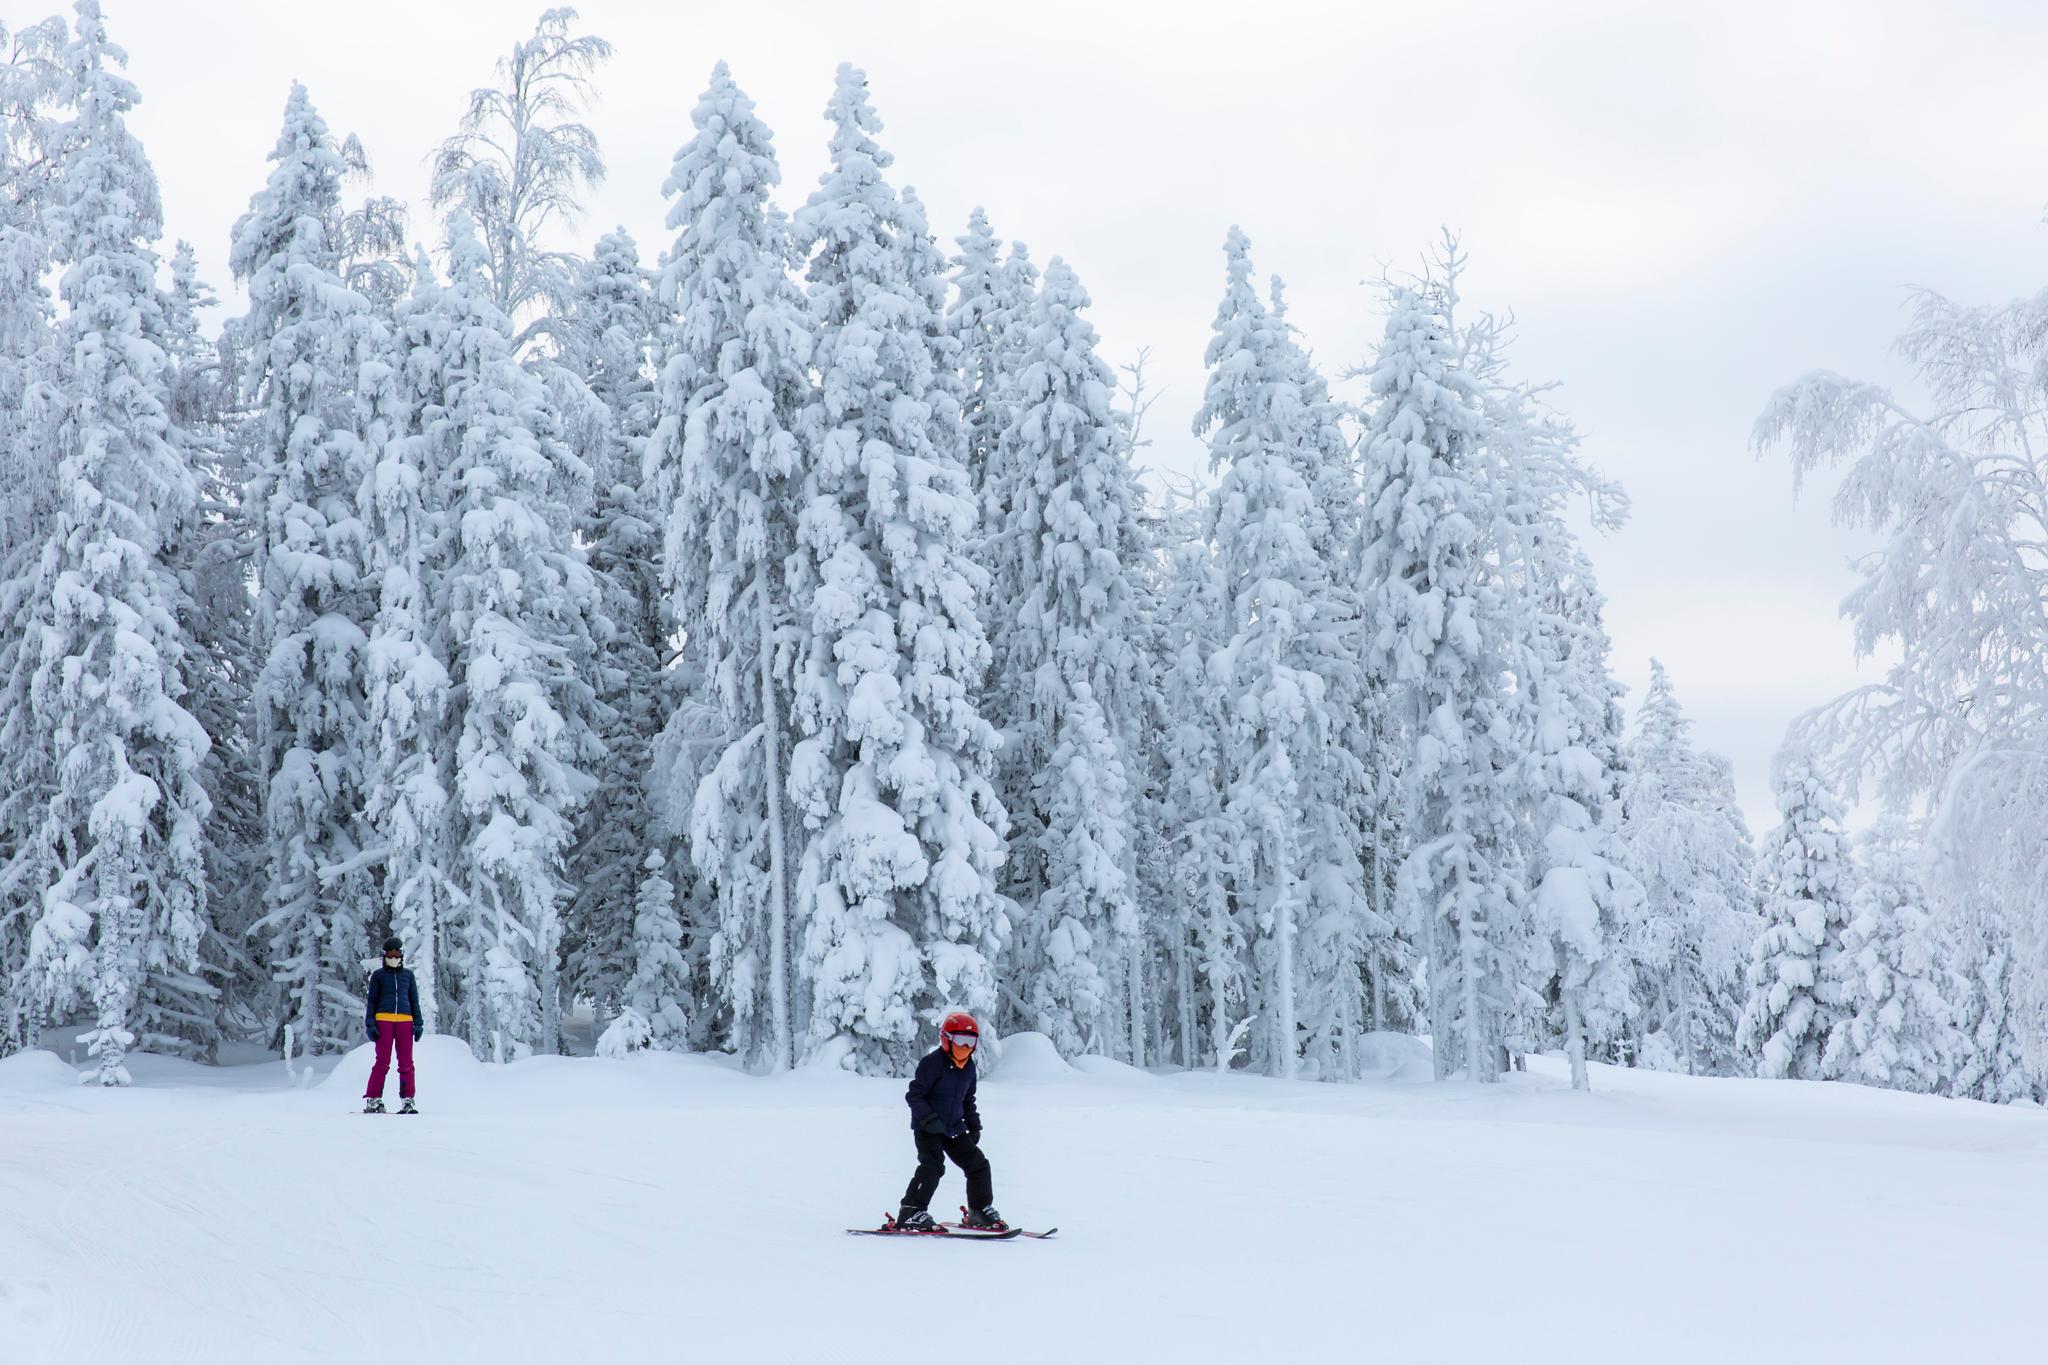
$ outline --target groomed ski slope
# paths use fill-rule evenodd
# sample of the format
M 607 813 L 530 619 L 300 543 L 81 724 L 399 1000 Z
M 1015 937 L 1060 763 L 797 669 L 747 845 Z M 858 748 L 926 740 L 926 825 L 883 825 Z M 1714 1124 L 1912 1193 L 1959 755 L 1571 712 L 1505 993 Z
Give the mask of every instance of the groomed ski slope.
M 0 1060 L 0 1358 L 10 1365 L 302 1361 L 1179 1361 L 2025 1361 L 2045 1358 L 2040 1299 L 2048 1277 L 2048 1114 L 1833 1085 L 1704 1080 L 1596 1069 L 1592 1096 L 1571 1094 L 1554 1063 L 1495 1087 L 1429 1083 L 1420 1043 L 1382 1039 L 1382 1080 L 1347 1088 L 1212 1074 L 1155 1076 L 1096 1061 L 1074 1070 L 1025 1034 L 981 1087 L 1000 1206 L 1015 1222 L 1063 1229 L 1054 1241 L 979 1244 L 845 1237 L 892 1206 L 910 1169 L 900 1083 L 820 1071 L 756 1079 L 713 1057 L 547 1058 L 491 1069 L 438 1037 L 421 1048 L 422 1118 L 354 1114 L 370 1059 L 362 1048 L 295 1089 L 278 1062 L 215 1068 L 137 1057 L 132 1090 L 86 1090 L 49 1051 Z M 938 1204 L 956 1205 L 961 1183 L 951 1172 Z

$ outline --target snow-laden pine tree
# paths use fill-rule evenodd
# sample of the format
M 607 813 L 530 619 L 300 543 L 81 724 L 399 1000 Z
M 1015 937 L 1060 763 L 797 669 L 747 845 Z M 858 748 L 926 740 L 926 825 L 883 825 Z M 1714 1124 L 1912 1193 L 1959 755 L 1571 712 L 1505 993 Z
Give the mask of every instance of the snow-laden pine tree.
M 623 995 L 624 1007 L 647 1023 L 647 1046 L 664 1051 L 687 1050 L 692 1009 L 691 978 L 682 950 L 683 930 L 676 913 L 674 885 L 665 874 L 666 862 L 659 849 L 649 851 L 638 892 L 631 953 L 632 971 Z
M 1017 295 L 1018 286 L 1030 283 L 1021 271 L 1006 268 L 1000 253 L 1002 242 L 993 233 L 983 209 L 977 207 L 970 215 L 967 231 L 954 240 L 960 251 L 951 260 L 952 301 L 945 317 L 945 328 L 959 346 L 959 366 L 963 385 L 962 421 L 965 458 L 971 487 L 981 490 L 994 451 L 1013 420 L 1013 401 L 1008 391 L 1020 368 L 1012 352 L 1013 333 L 1031 302 L 1029 294 Z
M 1483 393 L 1460 366 L 1439 288 L 1391 286 L 1384 340 L 1365 372 L 1372 393 L 1364 430 L 1364 519 L 1359 570 L 1367 662 L 1395 697 L 1392 709 L 1414 749 L 1404 760 L 1406 854 L 1396 886 L 1401 918 L 1427 949 L 1430 1028 L 1439 1078 L 1462 1071 L 1476 1080 L 1497 1080 L 1506 1015 L 1518 1005 L 1529 954 L 1523 899 L 1514 880 L 1515 811 L 1504 777 L 1514 758 L 1502 679 L 1506 670 L 1502 588 L 1481 537 L 1490 515 L 1477 467 L 1486 433 Z
M 1501 574 L 1506 656 L 1514 675 L 1509 748 L 1519 757 L 1511 776 L 1521 802 L 1523 878 L 1533 891 L 1529 903 L 1533 975 L 1526 984 L 1544 997 L 1544 1010 L 1522 1007 L 1518 1043 L 1526 1048 L 1561 1038 L 1578 1089 L 1589 1085 L 1585 1061 L 1589 1045 L 1616 1040 L 1634 1014 L 1632 950 L 1641 921 L 1642 891 L 1618 842 L 1621 715 L 1601 613 L 1603 600 L 1568 519 L 1580 505 L 1590 509 L 1595 530 L 1615 529 L 1626 517 L 1626 497 L 1580 458 L 1576 430 L 1544 401 L 1542 389 L 1512 380 L 1507 361 L 1508 332 L 1497 319 L 1485 317 L 1457 331 L 1462 366 L 1483 389 L 1486 434 L 1479 459 L 1489 509 L 1485 535 Z M 1454 308 L 1465 259 L 1449 238 L 1441 255 L 1443 291 Z
M 1964 981 L 1954 1016 L 1961 1037 L 1949 1094 L 1999 1103 L 2048 1099 L 2026 1054 L 2024 1014 L 2031 996 L 2021 994 L 2012 934 L 2000 907 L 1982 892 L 1945 907 L 1937 923 L 1947 958 Z
M 996 734 L 977 709 L 974 688 L 989 660 L 976 605 L 984 577 L 965 555 L 977 519 L 962 457 L 958 407 L 938 371 L 943 286 L 922 220 L 882 176 L 890 160 L 872 139 L 879 126 L 859 70 L 842 65 L 826 116 L 833 127 L 829 168 L 795 220 L 807 267 L 820 394 L 805 416 L 808 461 L 796 559 L 795 716 L 802 738 L 793 750 L 790 789 L 810 835 L 796 886 L 804 927 L 803 974 L 811 983 L 810 1043 L 843 1039 L 855 1066 L 880 1071 L 902 1066 L 915 1051 L 921 1018 L 952 1004 L 984 1012 L 995 1002 L 994 968 L 1008 930 L 992 881 L 1003 854 L 1004 814 L 989 779 Z
M 1008 659 L 1016 620 L 1039 569 L 1041 554 L 1014 503 L 1021 494 L 1035 499 L 1033 462 L 1017 450 L 1016 391 L 1024 366 L 1038 276 L 1022 244 L 1013 244 L 1007 263 L 982 209 L 975 209 L 952 262 L 953 295 L 944 325 L 958 349 L 965 458 L 980 521 L 971 543 L 971 557 L 989 576 L 979 610 L 992 655 L 982 694 L 984 712 L 1001 730 L 1031 710 L 1032 672 Z M 1007 737 L 997 756 L 994 783 L 1009 820 L 1007 853 L 997 881 L 1005 906 L 1034 906 L 1046 883 L 1043 814 L 1032 794 L 1039 773 L 1028 748 Z M 1044 937 L 1031 915 L 1010 911 L 1015 927 L 1002 974 L 1008 1015 L 1027 1028 L 1036 1013 L 1018 1003 L 1040 975 Z
M 408 964 L 416 976 L 431 1029 L 442 1016 L 441 965 L 444 928 L 462 891 L 453 881 L 450 815 L 453 748 L 448 719 L 451 706 L 447 622 L 436 595 L 454 531 L 442 514 L 442 479 L 450 451 L 446 378 L 441 364 L 455 314 L 432 270 L 422 258 L 415 272 L 414 293 L 396 309 L 388 358 L 371 357 L 360 368 L 357 393 L 370 467 L 358 497 L 369 568 L 379 592 L 364 657 L 367 724 L 364 821 L 381 853 L 380 876 L 388 929 L 405 943 Z
M 780 179 L 771 133 L 721 61 L 692 115 L 696 132 L 676 155 L 667 184 L 670 226 L 680 231 L 663 273 L 661 297 L 679 321 L 670 330 L 659 386 L 659 421 L 647 453 L 647 474 L 664 534 L 663 575 L 673 614 L 705 676 L 725 740 L 694 792 L 689 828 L 695 865 L 717 890 L 718 929 L 709 946 L 714 986 L 729 1013 L 733 1044 L 741 1054 L 782 1070 L 795 1060 L 790 946 L 803 921 L 791 916 L 792 873 L 802 847 L 787 798 L 795 726 L 791 663 L 812 606 L 793 595 L 808 457 L 796 425 L 814 398 L 808 371 L 811 320 L 804 300 L 786 273 L 788 223 L 769 198 Z
M 557 331 L 558 371 L 575 377 L 592 428 L 579 443 L 592 474 L 592 497 L 581 504 L 576 539 L 585 546 L 598 588 L 604 630 L 592 662 L 599 728 L 605 751 L 568 866 L 565 990 L 589 1001 L 600 1014 L 617 1007 L 628 975 L 637 883 L 656 836 L 648 796 L 651 739 L 661 727 L 668 626 L 659 583 L 662 535 L 658 517 L 642 487 L 642 461 L 655 416 L 653 373 L 655 304 L 632 238 L 621 229 L 602 237 L 581 270 L 574 295 Z
M 999 492 L 1010 513 L 1002 534 L 1013 539 L 1011 597 L 996 596 L 991 605 L 1007 624 L 988 716 L 1005 733 L 1004 771 L 1017 779 L 1008 803 L 1013 844 L 1035 838 L 1035 884 L 1008 883 L 1018 906 L 1008 962 L 1026 1022 L 1065 1052 L 1107 1051 L 1142 1064 L 1146 1053 L 1142 991 L 1144 942 L 1131 883 L 1135 789 L 1142 765 L 1129 740 L 1140 729 L 1141 667 L 1137 647 L 1146 614 L 1144 564 L 1148 551 L 1125 422 L 1114 407 L 1115 375 L 1097 355 L 1095 329 L 1082 315 L 1090 300 L 1072 269 L 1055 257 L 1030 308 L 1021 368 L 1009 377 L 1011 427 L 1002 437 L 1010 486 Z
M 54 862 L 43 817 L 55 777 L 55 762 L 28 698 L 35 642 L 31 633 L 39 558 L 56 508 L 56 470 L 45 441 L 56 356 L 52 342 L 54 316 L 47 280 L 50 269 L 47 211 L 53 171 L 50 108 L 60 88 L 59 56 L 68 33 L 61 18 L 13 31 L 0 30 L 10 60 L 0 64 L 0 1053 L 34 1043 L 44 1017 L 25 976 L 37 904 Z
M 1760 875 L 1765 925 L 1752 950 L 1748 977 L 1749 995 L 1738 1025 L 1737 1048 L 1762 1078 L 1824 1079 L 1823 1059 L 1829 1037 L 1846 1015 L 1839 997 L 1843 943 L 1855 890 L 1840 802 L 1809 754 L 1794 748 L 1782 757 L 1775 782 L 1782 822 L 1764 844 Z
M 1154 932 L 1166 939 L 1174 978 L 1183 1066 L 1193 1067 L 1202 1059 L 1227 1070 L 1234 1036 L 1250 1021 L 1247 915 L 1233 893 L 1244 838 L 1227 800 L 1222 740 L 1227 730 L 1226 698 L 1212 683 L 1210 671 L 1227 619 L 1223 582 L 1207 539 L 1189 535 L 1171 553 L 1158 613 L 1164 731 L 1160 739 L 1163 791 L 1157 809 L 1172 831 L 1170 874 L 1165 897 L 1153 910 Z M 1203 1014 L 1207 1022 L 1207 1038 L 1199 1036 Z
M 1025 572 L 1015 537 L 1004 534 L 1010 522 L 1009 494 L 1018 485 L 1018 475 L 1011 470 L 1014 421 L 1012 388 L 1023 367 L 1031 322 L 1030 306 L 1039 289 L 1039 274 L 1024 243 L 1012 241 L 1001 265 L 985 283 L 978 279 L 974 227 L 954 261 L 957 296 L 948 325 L 960 348 L 964 433 L 980 522 L 973 542 L 975 559 L 990 575 L 984 622 L 996 662 L 990 671 L 992 689 L 1005 685 L 999 658 L 1007 628 L 1004 606 L 1015 599 L 1008 586 Z M 1029 859 L 1033 851 L 1019 839 L 1018 853 Z M 1005 881 L 1018 874 L 1018 869 L 1005 867 Z M 985 250 L 992 255 L 997 244 L 991 241 Z
M 1312 852 L 1303 813 L 1315 796 L 1315 767 L 1331 736 L 1327 683 L 1315 666 L 1331 623 L 1324 567 L 1315 550 L 1316 505 L 1298 464 L 1305 431 L 1303 396 L 1287 333 L 1252 288 L 1248 240 L 1234 227 L 1226 238 L 1227 285 L 1205 358 L 1210 374 L 1194 431 L 1208 440 L 1211 466 L 1221 479 L 1210 505 L 1209 531 L 1223 585 L 1224 631 L 1209 664 L 1211 683 L 1224 691 L 1226 727 L 1222 737 L 1226 805 L 1241 833 L 1233 891 L 1257 924 L 1253 980 L 1262 1024 L 1253 1055 L 1270 1074 L 1292 1078 L 1299 1064 L 1297 936 L 1309 912 Z
M 442 614 L 454 750 L 450 771 L 448 879 L 456 892 L 442 919 L 443 968 L 439 983 L 460 1034 L 483 1056 L 517 1056 L 558 1047 L 561 873 L 576 811 L 591 783 L 577 765 L 601 749 L 594 739 L 584 668 L 595 648 L 591 623 L 598 606 L 594 581 L 572 533 L 571 506 L 586 493 L 590 473 L 562 442 L 542 384 L 513 357 L 511 320 L 495 303 L 483 276 L 483 250 L 459 211 L 450 221 L 450 279 L 423 301 L 435 314 L 423 330 L 427 352 L 413 351 L 415 428 L 429 439 L 438 479 L 427 513 L 444 527 L 440 562 L 426 566 L 428 612 Z
M 1299 962 L 1301 994 L 1296 1009 L 1308 1054 L 1318 1074 L 1352 1080 L 1358 1072 L 1357 1036 L 1384 1017 L 1411 969 L 1405 944 L 1398 940 L 1382 873 L 1399 831 L 1382 827 L 1395 812 L 1385 752 L 1394 727 L 1384 682 L 1361 664 L 1357 563 L 1361 514 L 1356 449 L 1341 423 L 1342 410 L 1295 330 L 1285 322 L 1284 283 L 1271 280 L 1272 319 L 1280 334 L 1278 357 L 1290 383 L 1297 431 L 1285 450 L 1309 494 L 1311 511 L 1301 527 L 1310 553 L 1322 571 L 1313 584 L 1313 619 L 1300 622 L 1304 663 L 1322 681 L 1329 740 L 1306 755 L 1303 822 L 1305 912 Z
M 1613 1042 L 1636 1013 L 1633 948 L 1639 937 L 1646 895 L 1631 869 L 1620 837 L 1621 725 L 1618 693 L 1607 664 L 1610 644 L 1601 621 L 1601 599 L 1588 562 L 1570 545 L 1558 523 L 1533 536 L 1548 553 L 1535 560 L 1526 590 L 1535 600 L 1534 662 L 1527 701 L 1533 726 L 1528 761 L 1535 836 L 1532 919 L 1551 944 L 1563 1034 L 1576 1088 L 1587 1089 L 1586 1057 L 1590 1045 Z
M 41 1018 L 89 998 L 95 1027 L 86 1035 L 102 1085 L 126 1084 L 139 995 L 152 972 L 194 969 L 207 922 L 204 830 L 211 808 L 202 780 L 208 737 L 183 704 L 188 651 L 182 586 L 165 558 L 166 545 L 192 518 L 198 490 L 180 432 L 169 422 L 164 312 L 155 283 L 160 214 L 156 177 L 124 117 L 138 101 L 136 89 L 118 70 L 126 55 L 108 38 L 97 0 L 78 0 L 75 34 L 58 58 L 62 93 L 74 116 L 52 130 L 60 162 L 48 227 L 65 313 L 57 327 L 48 456 L 56 466 L 54 512 L 35 559 L 28 614 L 35 647 L 24 654 L 38 749 L 55 761 L 49 796 L 35 839 L 48 853 L 23 984 Z
M 437 210 L 466 212 L 483 249 L 482 276 L 496 306 L 521 329 L 512 344 L 521 352 L 530 338 L 553 328 L 553 317 L 569 307 L 578 271 L 575 257 L 544 245 L 551 227 L 577 217 L 585 189 L 603 182 L 605 166 L 594 130 L 572 117 L 594 98 L 593 73 L 614 54 L 611 43 L 596 34 L 574 32 L 579 16 L 574 7 L 556 6 L 542 11 L 531 35 L 498 61 L 498 83 L 473 89 L 458 132 L 443 142 L 432 163 L 431 200 Z
M 360 1042 L 359 980 L 379 914 L 374 878 L 364 869 L 333 876 L 327 869 L 353 863 L 363 848 L 367 714 L 365 651 L 376 603 L 358 497 L 369 466 L 356 396 L 358 369 L 378 340 L 368 303 L 341 280 L 339 238 L 344 159 L 302 84 L 293 84 L 270 160 L 274 169 L 236 226 L 229 264 L 248 292 L 249 310 L 236 326 L 247 355 L 242 381 L 252 410 L 251 478 L 246 505 L 256 578 L 255 627 L 260 666 L 252 691 L 269 852 L 258 933 L 264 940 L 301 1052 L 345 1051 Z
M 1920 844 L 1900 822 L 1888 821 L 1862 843 L 1857 894 L 1835 966 L 1835 988 L 1844 1013 L 1827 1040 L 1822 1066 L 1829 1077 L 1924 1093 L 1940 1093 L 1950 1081 L 1962 1040 L 1955 1027 L 1956 1012 L 1967 986 L 1947 962 L 1942 940 L 1935 934 L 1919 871 Z
M 1734 1075 L 1741 1065 L 1735 1049 L 1735 1029 L 1746 994 L 1747 956 L 1760 931 L 1753 884 L 1755 858 L 1725 763 L 1694 748 L 1687 718 L 1661 663 L 1651 660 L 1651 679 L 1625 747 L 1620 839 L 1630 869 L 1644 889 L 1644 912 L 1631 953 L 1638 974 L 1634 993 L 1642 1013 L 1613 1054 L 1619 1060 L 1694 1074 Z
M 166 558 L 184 588 L 189 653 L 185 705 L 212 740 L 201 776 L 213 808 L 205 832 L 209 914 L 196 971 L 168 964 L 146 979 L 138 1009 L 140 1048 L 214 1061 L 225 1028 L 236 1020 L 273 1021 L 277 991 L 250 932 L 263 910 L 260 892 L 266 845 L 255 756 L 247 735 L 250 685 L 257 669 L 251 641 L 252 605 L 246 564 L 250 547 L 241 508 L 247 480 L 246 423 L 237 401 L 231 324 L 218 344 L 205 335 L 200 314 L 219 302 L 199 275 L 192 245 L 181 240 L 174 248 L 164 300 L 169 421 L 183 433 L 198 492 L 191 518 L 165 546 Z

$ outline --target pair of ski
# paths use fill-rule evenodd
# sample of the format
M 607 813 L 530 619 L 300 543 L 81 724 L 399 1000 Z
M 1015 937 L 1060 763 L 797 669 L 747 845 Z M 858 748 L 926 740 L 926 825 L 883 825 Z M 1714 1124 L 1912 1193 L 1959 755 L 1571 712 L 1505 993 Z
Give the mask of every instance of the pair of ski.
M 860 1235 L 918 1237 L 945 1237 L 957 1240 L 1010 1240 L 1018 1238 L 1044 1239 L 1051 1237 L 1058 1231 L 1057 1227 L 1040 1232 L 1028 1231 L 1019 1228 L 989 1229 L 971 1227 L 959 1222 L 946 1222 L 935 1224 L 931 1230 L 911 1230 L 898 1226 L 893 1215 L 885 1215 L 884 1223 L 878 1228 L 846 1229 L 849 1234 Z M 963 1219 L 968 1211 L 963 1207 L 961 1211 Z

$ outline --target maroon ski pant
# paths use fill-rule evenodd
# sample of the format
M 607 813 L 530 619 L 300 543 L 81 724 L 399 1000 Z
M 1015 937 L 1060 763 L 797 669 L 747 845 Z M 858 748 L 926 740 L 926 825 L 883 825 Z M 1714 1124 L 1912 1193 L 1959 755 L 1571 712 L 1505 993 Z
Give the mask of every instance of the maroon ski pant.
M 377 1020 L 376 1024 L 375 1059 L 364 1098 L 382 1098 L 395 1044 L 399 1073 L 401 1098 L 412 1098 L 415 1094 L 415 1080 L 413 1060 L 414 1024 L 410 1021 Z

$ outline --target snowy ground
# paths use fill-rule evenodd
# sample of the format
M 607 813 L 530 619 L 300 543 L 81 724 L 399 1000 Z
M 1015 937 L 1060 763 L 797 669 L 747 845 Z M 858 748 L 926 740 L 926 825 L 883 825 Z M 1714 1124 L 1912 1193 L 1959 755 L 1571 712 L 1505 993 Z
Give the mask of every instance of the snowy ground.
M 1026 1226 L 1061 1225 L 1054 1241 L 977 1244 L 844 1237 L 892 1206 L 911 1165 L 899 1084 L 816 1072 L 752 1079 L 711 1058 L 547 1059 L 487 1069 L 453 1042 L 430 1038 L 421 1053 L 423 1118 L 355 1115 L 367 1049 L 296 1089 L 278 1062 L 212 1069 L 142 1057 L 130 1091 L 87 1090 L 47 1051 L 0 1060 L 0 1359 L 10 1363 L 361 1361 L 1385 1361 L 2019 1361 L 2045 1358 L 2038 1304 L 2048 1276 L 2048 1114 L 1827 1085 L 1715 1081 L 1597 1070 L 1593 1096 L 1572 1095 L 1549 1064 L 1498 1089 L 1428 1083 L 1413 1059 L 1381 1081 L 1348 1088 L 1207 1075 L 1143 1076 L 1104 1062 L 1079 1072 L 1017 1040 L 982 1095 L 1001 1208 Z M 938 1202 L 958 1203 L 957 1173 Z

